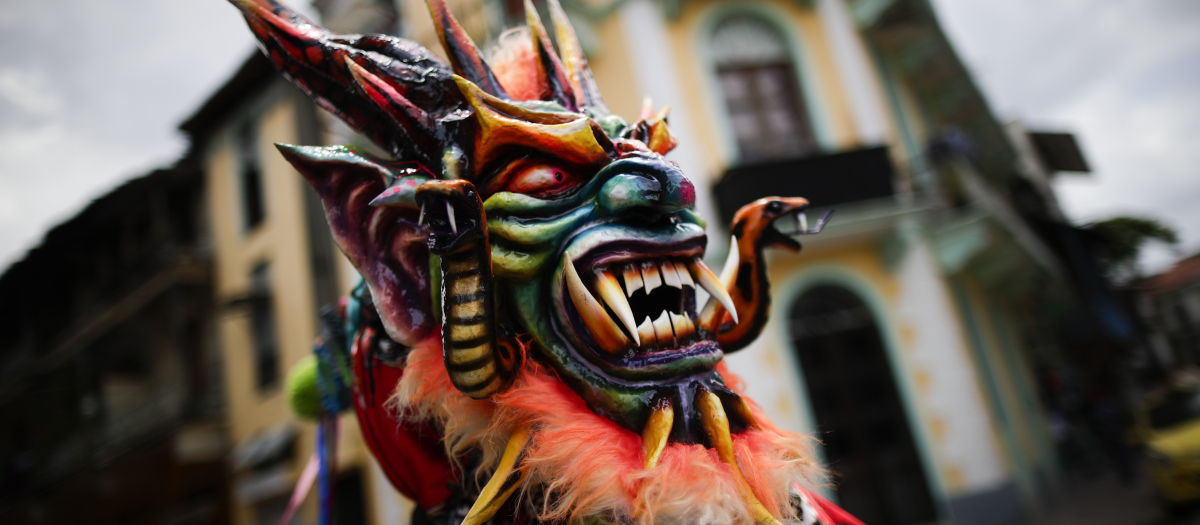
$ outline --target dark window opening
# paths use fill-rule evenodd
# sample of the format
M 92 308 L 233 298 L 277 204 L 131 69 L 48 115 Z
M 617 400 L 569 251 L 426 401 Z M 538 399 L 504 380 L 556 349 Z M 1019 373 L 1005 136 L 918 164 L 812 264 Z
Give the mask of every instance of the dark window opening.
M 335 493 L 333 519 L 334 525 L 367 525 L 365 497 L 361 471 L 356 469 L 344 473 L 336 480 L 334 489 Z
M 242 209 L 243 227 L 248 232 L 261 223 L 265 216 L 261 163 L 258 152 L 258 143 L 257 122 L 252 120 L 241 127 L 238 132 L 238 152 L 239 174 L 242 197 Z
M 266 389 L 275 385 L 279 378 L 279 359 L 274 312 L 268 265 L 264 262 L 253 269 L 250 276 L 250 299 L 252 340 L 256 370 L 256 384 L 259 389 Z
M 713 35 L 712 45 L 717 73 L 733 133 L 739 150 L 739 161 L 744 163 L 774 158 L 802 156 L 816 151 L 817 147 L 800 87 L 796 81 L 796 71 L 785 39 L 766 22 L 751 16 L 735 16 L 720 22 Z
M 795 302 L 789 315 L 791 336 L 803 373 L 829 466 L 836 474 L 837 495 L 841 506 L 864 522 L 874 525 L 912 525 L 937 521 L 934 506 L 878 328 L 871 312 L 859 298 L 847 290 L 836 286 L 821 286 L 806 292 Z

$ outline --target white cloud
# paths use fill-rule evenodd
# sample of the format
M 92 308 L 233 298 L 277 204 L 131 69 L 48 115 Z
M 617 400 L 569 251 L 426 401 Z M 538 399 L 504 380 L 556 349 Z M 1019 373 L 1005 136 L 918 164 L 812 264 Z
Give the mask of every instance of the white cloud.
M 187 143 L 175 127 L 194 110 L 254 51 L 251 35 L 235 7 L 217 0 L 128 0 L 121 2 L 92 2 L 85 0 L 8 0 L 0 10 L 0 49 L 20 51 L 0 54 L 0 191 L 5 197 L 0 199 L 0 270 L 23 255 L 51 226 L 78 213 L 87 203 L 128 179 L 173 162 L 185 149 Z
M 1200 2 L 1155 0 L 1010 0 L 1002 2 L 979 2 L 971 0 L 934 0 L 944 27 L 996 110 L 1003 117 L 1021 118 L 1031 126 L 1073 131 L 1079 138 L 1094 172 L 1089 176 L 1061 176 L 1056 188 L 1067 212 L 1075 221 L 1086 222 L 1121 214 L 1156 217 L 1179 230 L 1186 251 L 1200 250 L 1200 175 L 1200 30 Z M 1156 270 L 1175 255 L 1168 249 L 1149 249 L 1142 262 Z
M 44 72 L 38 70 L 26 71 L 15 69 L 0 69 L 0 96 L 27 112 L 37 115 L 53 114 L 62 108 L 62 99 L 50 85 Z

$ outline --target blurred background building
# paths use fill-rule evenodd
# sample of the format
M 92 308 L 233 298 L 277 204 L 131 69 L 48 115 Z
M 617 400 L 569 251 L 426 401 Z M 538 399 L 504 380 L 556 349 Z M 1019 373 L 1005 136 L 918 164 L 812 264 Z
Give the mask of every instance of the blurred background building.
M 769 254 L 774 300 L 771 321 L 758 343 L 728 359 L 732 369 L 748 381 L 749 393 L 782 427 L 819 435 L 823 459 L 837 474 L 827 494 L 869 524 L 1010 525 L 1036 514 L 1054 499 L 1066 469 L 1104 464 L 1113 429 L 1088 416 L 1099 403 L 1120 403 L 1128 393 L 1117 365 L 1141 337 L 1097 270 L 1085 237 L 1065 220 L 1049 183 L 1062 172 L 1088 172 L 1088 165 L 1070 133 L 1034 132 L 998 121 L 944 35 L 927 0 L 564 0 L 609 108 L 628 119 L 638 115 L 643 95 L 671 108 L 671 125 L 681 144 L 671 155 L 697 184 L 699 211 L 709 218 L 710 264 L 724 261 L 729 220 L 740 205 L 767 195 L 804 195 L 818 208 L 837 208 L 832 224 L 799 254 Z M 0 408 L 9 418 L 0 437 L 4 462 L 0 515 L 49 524 L 74 520 L 59 498 L 89 497 L 112 514 L 92 513 L 92 521 L 275 524 L 313 448 L 314 431 L 289 411 L 280 388 L 286 371 L 310 351 L 319 306 L 333 303 L 354 284 L 355 274 L 332 243 L 317 198 L 271 144 L 368 144 L 338 120 L 319 110 L 257 53 L 181 126 L 193 143 L 184 161 L 115 190 L 51 233 L 43 244 L 0 278 L 5 330 L 0 346 Z M 338 523 L 407 523 L 411 506 L 386 483 L 350 416 L 343 419 L 337 490 Z M 423 1 L 318 0 L 323 25 L 340 33 L 399 33 L 441 54 Z M 521 1 L 461 0 L 448 2 L 463 26 L 482 45 L 525 20 Z M 311 502 L 298 520 L 312 521 Z
M 0 520 L 9 523 L 213 523 L 228 513 L 227 451 L 219 344 L 213 339 L 213 269 L 200 172 L 185 165 L 157 171 L 119 187 L 48 233 L 42 244 L 0 276 L 0 379 L 0 459 Z

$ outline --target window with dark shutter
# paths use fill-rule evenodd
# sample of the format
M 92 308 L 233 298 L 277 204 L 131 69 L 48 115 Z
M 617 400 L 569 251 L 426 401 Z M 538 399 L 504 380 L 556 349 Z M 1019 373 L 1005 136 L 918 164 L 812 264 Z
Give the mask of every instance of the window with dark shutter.
M 262 222 L 265 215 L 261 162 L 258 152 L 258 143 L 257 120 L 250 120 L 239 128 L 237 135 L 238 168 L 241 194 L 243 227 L 245 231 L 249 232 Z
M 740 161 L 744 163 L 776 158 L 800 156 L 813 152 L 817 147 L 800 87 L 796 80 L 796 69 L 785 40 L 774 27 L 754 16 L 741 15 L 729 17 L 717 25 L 712 38 L 713 57 L 732 132 L 736 140 Z

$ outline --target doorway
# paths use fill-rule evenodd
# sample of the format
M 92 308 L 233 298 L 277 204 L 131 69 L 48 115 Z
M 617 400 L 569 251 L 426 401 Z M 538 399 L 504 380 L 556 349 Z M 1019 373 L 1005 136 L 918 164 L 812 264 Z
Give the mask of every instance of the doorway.
M 840 505 L 866 523 L 873 525 L 915 525 L 937 521 L 934 505 L 879 329 L 872 312 L 856 294 L 840 286 L 824 285 L 807 290 L 793 303 L 789 317 L 789 331 L 806 384 L 815 419 Z

